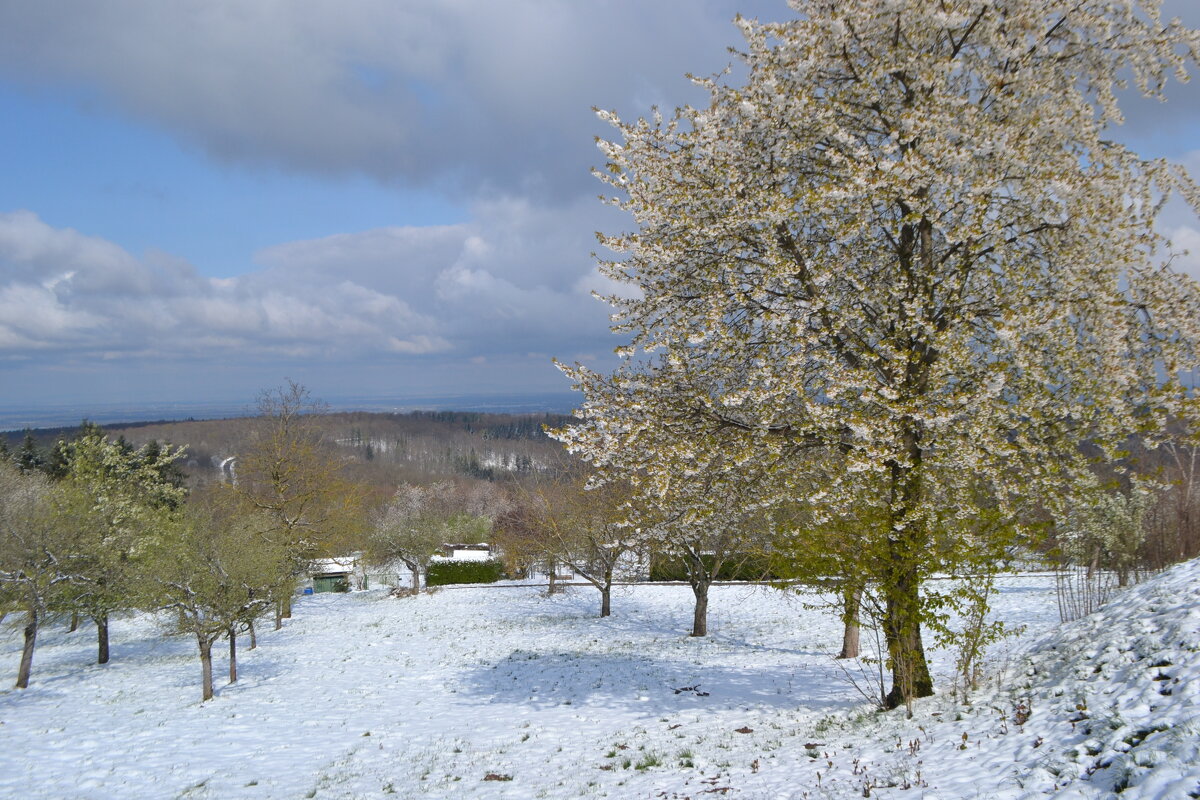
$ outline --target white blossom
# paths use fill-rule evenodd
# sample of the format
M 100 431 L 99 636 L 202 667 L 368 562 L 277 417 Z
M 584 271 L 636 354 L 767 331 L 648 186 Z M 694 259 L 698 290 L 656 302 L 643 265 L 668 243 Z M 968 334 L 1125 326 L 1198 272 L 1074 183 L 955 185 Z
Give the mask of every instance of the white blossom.
M 556 433 L 573 452 L 656 491 L 660 503 L 688 517 L 717 513 L 735 497 L 779 504 L 806 498 L 816 518 L 837 518 L 867 503 L 886 509 L 888 557 L 876 574 L 894 605 L 915 604 L 921 577 L 964 557 L 948 537 L 965 507 L 994 507 L 1011 514 L 1036 499 L 1053 507 L 1090 473 L 1082 439 L 1110 459 L 1130 433 L 1153 439 L 1169 417 L 1186 413 L 1192 398 L 1182 378 L 1200 362 L 1200 294 L 1195 283 L 1155 259 L 1170 249 L 1154 229 L 1155 214 L 1172 193 L 1200 208 L 1200 191 L 1181 167 L 1140 157 L 1112 141 L 1111 128 L 1121 121 L 1115 93 L 1124 78 L 1150 97 L 1197 62 L 1200 34 L 1159 18 L 1157 0 L 792 0 L 799 18 L 781 24 L 738 20 L 745 37 L 745 83 L 699 79 L 712 96 L 707 107 L 630 123 L 606 112 L 621 141 L 600 146 L 609 162 L 599 173 L 633 221 L 634 232 L 602 239 L 617 254 L 600 271 L 638 290 L 614 299 L 614 331 L 631 336 L 632 355 L 611 375 L 564 366 L 584 393 L 583 424 Z

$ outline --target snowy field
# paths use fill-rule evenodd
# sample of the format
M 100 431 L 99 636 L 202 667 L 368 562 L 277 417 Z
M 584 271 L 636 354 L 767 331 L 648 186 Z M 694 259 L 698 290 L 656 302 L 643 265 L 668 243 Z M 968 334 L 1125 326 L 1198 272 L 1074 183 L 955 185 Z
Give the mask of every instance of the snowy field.
M 155 621 L 143 616 L 114 623 L 112 663 L 96 667 L 90 627 L 73 634 L 55 625 L 40 640 L 29 690 L 0 689 L 0 796 L 27 798 L 332 798 L 415 797 L 546 798 L 813 798 L 836 797 L 1010 798 L 1037 797 L 1177 797 L 1200 796 L 1200 655 L 1200 568 L 1190 563 L 1130 591 L 1099 615 L 1059 629 L 1051 577 L 1007 577 L 996 605 L 999 617 L 1028 627 L 1025 635 L 992 648 L 989 683 L 966 702 L 948 693 L 951 653 L 933 651 L 940 696 L 917 703 L 914 718 L 870 711 L 829 654 L 840 642 L 840 623 L 775 590 L 742 585 L 713 588 L 708 639 L 689 639 L 691 591 L 679 586 L 625 587 L 615 593 L 613 618 L 597 619 L 598 595 L 584 586 L 550 599 L 532 588 L 457 588 L 399 600 L 380 592 L 305 597 L 281 632 L 263 630 L 257 651 L 241 650 L 241 681 L 201 704 L 194 642 L 162 637 Z M 20 631 L 7 621 L 0 635 L 0 674 L 10 686 L 20 657 Z

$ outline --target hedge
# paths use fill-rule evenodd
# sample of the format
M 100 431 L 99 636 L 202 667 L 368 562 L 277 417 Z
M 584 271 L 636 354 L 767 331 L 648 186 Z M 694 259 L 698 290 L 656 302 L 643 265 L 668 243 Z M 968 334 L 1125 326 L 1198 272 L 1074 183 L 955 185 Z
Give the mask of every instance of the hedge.
M 770 580 L 774 578 L 769 560 L 762 556 L 733 555 L 727 558 L 721 565 L 714 577 L 716 581 L 755 581 Z M 682 560 L 668 558 L 661 555 L 653 555 L 651 559 L 649 581 L 688 581 L 688 574 L 686 566 Z M 701 557 L 706 566 L 711 566 L 713 555 L 705 555 Z
M 429 563 L 426 575 L 426 585 L 431 587 L 452 584 L 493 583 L 501 579 L 502 565 L 500 561 L 494 559 L 482 560 L 440 560 Z

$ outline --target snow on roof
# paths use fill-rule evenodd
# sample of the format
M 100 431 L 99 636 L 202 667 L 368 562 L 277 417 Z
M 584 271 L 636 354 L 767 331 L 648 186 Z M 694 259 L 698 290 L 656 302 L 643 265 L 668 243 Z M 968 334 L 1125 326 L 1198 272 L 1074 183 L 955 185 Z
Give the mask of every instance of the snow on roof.
M 311 562 L 310 567 L 311 574 L 318 575 L 354 572 L 359 560 L 357 556 L 341 556 L 343 557 L 315 559 Z

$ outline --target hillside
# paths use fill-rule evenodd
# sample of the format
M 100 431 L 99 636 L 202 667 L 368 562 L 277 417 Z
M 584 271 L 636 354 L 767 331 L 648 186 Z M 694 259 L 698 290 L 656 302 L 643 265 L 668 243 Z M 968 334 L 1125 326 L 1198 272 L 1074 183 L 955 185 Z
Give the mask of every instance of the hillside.
M 1200 661 L 1200 564 L 1192 561 L 1130 591 L 1097 615 L 1060 628 L 1055 622 L 1053 579 L 1045 575 L 1004 578 L 996 609 L 1001 618 L 1028 626 L 1024 637 L 994 649 L 991 681 L 965 704 L 946 691 L 952 653 L 933 651 L 942 694 L 917 705 L 912 721 L 899 712 L 881 715 L 863 705 L 828 652 L 838 635 L 837 621 L 774 589 L 726 586 L 713 590 L 713 636 L 699 640 L 686 637 L 690 592 L 684 587 L 622 587 L 609 620 L 595 618 L 596 593 L 581 587 L 550 599 L 530 587 L 447 589 L 432 595 L 397 600 L 379 591 L 303 598 L 283 632 L 264 632 L 258 651 L 242 651 L 242 680 L 201 705 L 193 642 L 161 638 L 159 623 L 145 616 L 121 620 L 114 628 L 114 661 L 103 669 L 89 664 L 91 636 L 53 628 L 36 654 L 33 686 L 24 692 L 0 690 L 0 795 L 34 797 L 505 797 L 817 798 L 824 797 L 1072 797 L 1183 797 L 1200 795 L 1197 695 Z M 15 673 L 20 634 L 9 626 L 0 639 L 0 675 Z
M 310 417 L 325 438 L 355 465 L 356 476 L 369 484 L 393 485 L 403 480 L 417 481 L 456 475 L 488 479 L 544 469 L 562 457 L 562 447 L 547 438 L 542 427 L 564 425 L 571 417 L 545 413 L 512 414 L 460 411 L 417 411 L 402 413 L 336 412 Z M 109 438 L 123 437 L 136 447 L 152 440 L 188 446 L 182 465 L 196 483 L 218 477 L 223 464 L 252 438 L 259 421 L 256 417 L 141 423 L 104 427 Z M 60 438 L 71 438 L 76 428 L 41 429 L 33 432 L 40 446 L 47 449 Z M 25 432 L 10 432 L 5 435 L 11 451 L 18 447 Z

